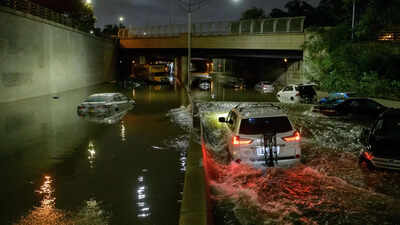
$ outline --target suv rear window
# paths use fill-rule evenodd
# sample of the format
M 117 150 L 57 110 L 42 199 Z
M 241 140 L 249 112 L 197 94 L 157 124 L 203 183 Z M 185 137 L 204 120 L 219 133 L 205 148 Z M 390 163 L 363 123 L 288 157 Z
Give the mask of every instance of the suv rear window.
M 242 119 L 241 121 L 239 133 L 242 134 L 250 135 L 259 134 L 263 134 L 269 132 L 275 132 L 280 133 L 287 132 L 292 130 L 292 127 L 287 117 L 281 116 L 283 117 L 272 117 L 256 118 Z
M 313 87 L 314 86 L 308 85 L 306 86 L 298 86 L 298 91 L 302 92 L 301 93 L 301 94 L 310 95 L 315 95 L 316 93 Z

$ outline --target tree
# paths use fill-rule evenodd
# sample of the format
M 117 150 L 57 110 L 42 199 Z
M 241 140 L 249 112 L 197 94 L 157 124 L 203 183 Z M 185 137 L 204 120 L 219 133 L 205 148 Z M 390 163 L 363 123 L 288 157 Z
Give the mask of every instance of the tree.
M 282 10 L 277 8 L 273 8 L 270 13 L 269 16 L 273 18 L 288 17 L 288 13 Z
M 109 36 L 116 35 L 118 34 L 119 26 L 120 25 L 112 24 L 107 24 L 109 25 L 105 25 L 103 31 L 102 31 L 104 35 Z M 120 27 L 123 28 L 125 27 Z
M 240 20 L 245 20 L 258 19 L 262 19 L 266 18 L 266 17 L 264 9 L 255 7 L 253 7 L 243 12 L 241 17 Z

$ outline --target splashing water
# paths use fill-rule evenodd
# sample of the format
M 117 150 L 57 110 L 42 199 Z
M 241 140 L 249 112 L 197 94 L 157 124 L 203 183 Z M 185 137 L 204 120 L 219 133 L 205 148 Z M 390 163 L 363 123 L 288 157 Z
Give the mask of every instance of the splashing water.
M 386 224 L 391 224 L 400 221 L 399 193 L 398 189 L 394 191 L 382 182 L 386 182 L 392 185 L 400 182 L 400 176 L 386 175 L 380 172 L 372 173 L 364 173 L 357 164 L 358 158 L 356 153 L 361 149 L 358 136 L 363 126 L 348 121 L 326 118 L 310 114 L 308 106 L 297 107 L 282 105 L 282 109 L 287 112 L 295 127 L 302 131 L 303 139 L 302 147 L 303 155 L 303 163 L 289 169 L 272 168 L 262 171 L 243 164 L 229 163 L 224 136 L 227 132 L 226 127 L 218 123 L 218 115 L 225 114 L 238 103 L 205 103 L 198 106 L 200 113 L 203 130 L 203 138 L 209 156 L 205 159 L 208 166 L 211 179 L 210 184 L 218 213 L 217 217 L 221 215 L 224 224 Z

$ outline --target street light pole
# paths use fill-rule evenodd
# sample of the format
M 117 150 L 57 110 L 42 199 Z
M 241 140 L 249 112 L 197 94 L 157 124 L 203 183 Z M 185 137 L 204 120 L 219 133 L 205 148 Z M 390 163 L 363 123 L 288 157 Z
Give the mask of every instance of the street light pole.
M 353 8 L 352 23 L 352 33 L 351 37 L 353 41 L 354 39 L 354 34 L 355 20 L 355 14 L 356 0 L 353 0 Z
M 188 90 L 191 90 L 191 41 L 192 23 L 192 13 L 191 4 L 191 0 L 189 0 L 188 20 L 188 51 L 187 68 L 187 72 L 188 78 L 187 76 L 188 82 Z
M 178 0 L 181 4 L 182 7 L 187 11 L 188 15 L 188 34 L 187 39 L 188 37 L 187 45 L 188 43 L 188 48 L 187 77 L 188 81 L 187 87 L 189 92 L 191 89 L 191 70 L 190 72 L 191 66 L 191 50 L 192 22 L 192 13 L 197 10 L 198 10 L 205 5 L 204 4 L 208 1 L 206 0 Z

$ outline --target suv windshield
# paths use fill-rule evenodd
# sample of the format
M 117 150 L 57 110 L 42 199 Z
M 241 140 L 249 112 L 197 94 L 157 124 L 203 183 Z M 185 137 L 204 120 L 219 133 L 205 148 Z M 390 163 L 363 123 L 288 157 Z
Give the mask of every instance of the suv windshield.
M 283 117 L 275 117 L 255 118 L 243 119 L 241 120 L 240 129 L 239 133 L 249 135 L 259 134 L 263 134 L 269 132 L 275 132 L 280 133 L 287 132 L 292 130 L 292 127 L 287 117 L 281 116 Z

